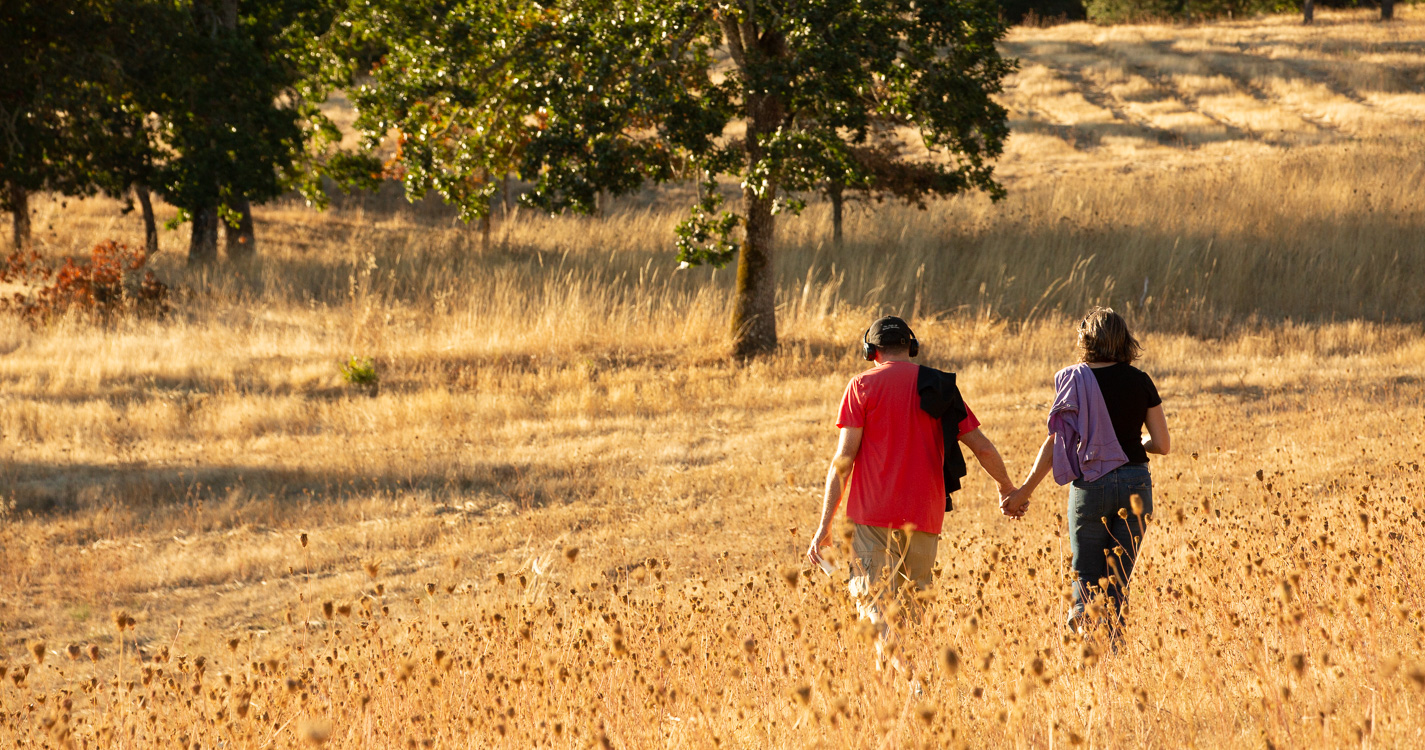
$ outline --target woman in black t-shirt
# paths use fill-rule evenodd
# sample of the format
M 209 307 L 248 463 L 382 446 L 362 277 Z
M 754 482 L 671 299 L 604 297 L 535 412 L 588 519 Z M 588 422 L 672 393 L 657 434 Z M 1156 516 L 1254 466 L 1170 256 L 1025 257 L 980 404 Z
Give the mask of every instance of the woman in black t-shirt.
M 1145 522 L 1152 514 L 1152 480 L 1148 467 L 1148 453 L 1166 455 L 1170 449 L 1170 437 L 1159 394 L 1150 376 L 1130 364 L 1139 357 L 1140 347 L 1121 316 L 1107 308 L 1093 308 L 1077 329 L 1080 361 L 1088 365 L 1101 392 L 1114 434 L 1128 462 L 1091 481 L 1072 480 L 1068 502 L 1068 529 L 1076 578 L 1069 627 L 1081 632 L 1088 627 L 1084 616 L 1096 594 L 1106 593 L 1111 600 L 1110 629 L 1116 634 L 1122 620 L 1129 579 L 1141 544 Z M 1003 513 L 1018 519 L 1027 509 L 1030 495 L 1052 468 L 1055 436 L 1051 433 L 1043 444 L 1030 474 L 1019 490 L 1003 500 Z M 1141 436 L 1145 426 L 1149 436 Z

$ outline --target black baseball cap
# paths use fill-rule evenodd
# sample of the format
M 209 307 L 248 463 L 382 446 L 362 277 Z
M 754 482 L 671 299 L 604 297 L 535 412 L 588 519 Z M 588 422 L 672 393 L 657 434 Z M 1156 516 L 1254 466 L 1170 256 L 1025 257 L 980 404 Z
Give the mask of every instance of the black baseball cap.
M 875 320 L 867 331 L 866 340 L 876 346 L 891 346 L 907 344 L 912 340 L 913 334 L 909 326 L 903 319 L 893 316 L 886 316 Z

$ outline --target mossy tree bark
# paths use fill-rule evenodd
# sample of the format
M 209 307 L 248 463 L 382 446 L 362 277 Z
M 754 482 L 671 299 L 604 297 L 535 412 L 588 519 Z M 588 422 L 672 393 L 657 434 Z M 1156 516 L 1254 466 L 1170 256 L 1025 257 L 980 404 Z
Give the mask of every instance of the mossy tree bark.
M 777 345 L 775 310 L 775 280 L 773 258 L 775 235 L 774 204 L 777 192 L 776 183 L 757 185 L 750 181 L 744 189 L 746 217 L 744 238 L 739 250 L 734 303 L 730 326 L 734 358 L 744 359 L 773 351 Z M 751 115 L 746 137 L 746 155 L 748 167 L 759 163 L 766 155 L 760 139 L 776 131 L 785 115 L 781 100 L 772 94 L 749 97 L 748 110 Z M 763 38 L 763 54 L 777 55 L 780 40 Z
M 734 357 L 744 359 L 772 351 L 777 347 L 775 312 L 775 281 L 773 271 L 773 244 L 775 225 L 771 195 L 753 196 L 748 188 L 745 235 L 739 251 L 734 303 L 731 321 L 731 333 Z

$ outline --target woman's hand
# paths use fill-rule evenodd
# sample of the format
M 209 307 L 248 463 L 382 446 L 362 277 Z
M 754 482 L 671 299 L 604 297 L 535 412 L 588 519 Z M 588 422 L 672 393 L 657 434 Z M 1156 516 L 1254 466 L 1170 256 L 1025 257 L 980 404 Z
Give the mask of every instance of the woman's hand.
M 1012 519 L 1022 518 L 1030 504 L 1030 496 L 1034 488 L 1026 486 L 1022 486 L 1001 499 L 1000 508 L 1004 515 Z

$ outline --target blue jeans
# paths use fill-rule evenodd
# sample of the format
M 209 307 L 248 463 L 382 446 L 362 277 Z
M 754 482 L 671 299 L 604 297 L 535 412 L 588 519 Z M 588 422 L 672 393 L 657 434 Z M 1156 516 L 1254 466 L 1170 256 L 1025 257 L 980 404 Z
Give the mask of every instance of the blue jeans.
M 1122 612 L 1127 600 L 1128 584 L 1142 540 L 1145 519 L 1134 513 L 1133 495 L 1141 497 L 1141 514 L 1152 514 L 1152 480 L 1147 464 L 1127 464 L 1092 482 L 1074 481 L 1071 486 L 1067 510 L 1073 569 L 1077 576 L 1073 589 L 1073 607 L 1069 619 L 1081 619 L 1089 603 L 1101 594 L 1107 594 L 1111 606 L 1109 628 L 1116 633 L 1122 623 Z M 1120 518 L 1120 510 L 1126 511 L 1127 518 Z

